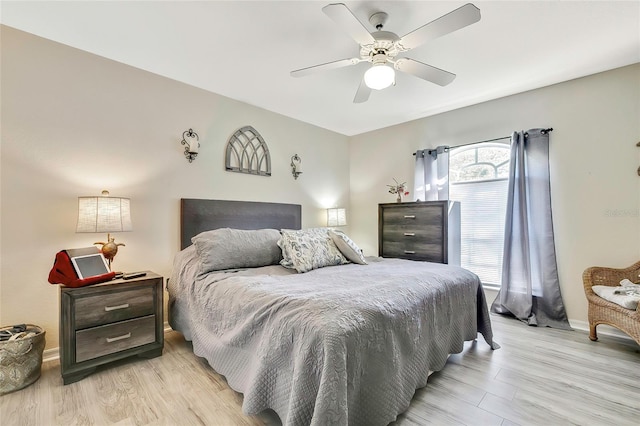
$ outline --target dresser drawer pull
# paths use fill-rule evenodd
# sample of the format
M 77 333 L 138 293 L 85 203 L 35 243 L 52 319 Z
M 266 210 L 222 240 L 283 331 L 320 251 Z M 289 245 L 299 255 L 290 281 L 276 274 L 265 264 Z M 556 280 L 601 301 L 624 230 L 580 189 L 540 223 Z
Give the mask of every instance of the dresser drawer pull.
M 105 306 L 104 310 L 108 312 L 110 311 L 129 308 L 127 307 L 131 306 L 127 303 L 123 304 L 114 306 Z
M 414 215 L 404 215 L 404 218 L 410 219 L 414 219 L 417 217 Z
M 408 250 L 404 250 L 404 253 L 407 254 L 415 254 L 415 251 Z
M 405 231 L 404 236 L 415 236 L 415 233 L 407 232 L 406 233 Z
M 107 343 L 111 343 L 117 341 L 127 339 L 131 337 L 131 333 L 130 332 L 123 335 L 115 337 L 110 338 L 106 338 Z

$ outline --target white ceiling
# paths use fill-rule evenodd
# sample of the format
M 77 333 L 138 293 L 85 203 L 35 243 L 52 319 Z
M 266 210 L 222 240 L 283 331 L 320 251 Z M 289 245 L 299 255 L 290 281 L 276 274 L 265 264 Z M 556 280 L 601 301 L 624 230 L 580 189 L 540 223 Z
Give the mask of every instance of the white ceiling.
M 398 72 L 396 85 L 382 91 L 373 91 L 368 102 L 356 105 L 352 101 L 367 63 L 301 78 L 290 77 L 289 71 L 327 62 L 358 56 L 359 46 L 320 10 L 331 0 L 319 1 L 151 1 L 1 2 L 0 16 L 3 24 L 306 122 L 347 135 L 354 135 L 492 99 L 631 64 L 640 62 L 640 1 L 473 1 L 482 14 L 481 21 L 399 56 L 409 57 L 457 74 L 456 80 L 448 86 L 441 87 Z M 384 11 L 390 15 L 384 29 L 402 35 L 463 5 L 464 1 L 350 1 L 344 2 L 371 32 L 368 18 L 373 12 Z

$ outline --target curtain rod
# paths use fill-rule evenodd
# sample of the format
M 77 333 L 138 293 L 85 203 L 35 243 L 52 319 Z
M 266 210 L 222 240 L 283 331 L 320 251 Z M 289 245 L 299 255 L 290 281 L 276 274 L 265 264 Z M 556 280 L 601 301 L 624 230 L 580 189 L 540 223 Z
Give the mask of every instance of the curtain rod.
M 509 139 L 512 137 L 510 136 L 507 136 L 503 137 L 499 137 L 497 138 L 480 141 L 475 142 L 471 142 L 454 146 L 444 148 L 447 149 L 462 147 L 475 144 L 496 141 L 500 140 Z M 554 128 L 549 128 L 545 129 L 542 129 L 541 132 L 542 134 L 546 134 L 554 130 L 552 129 Z M 413 153 L 414 157 L 417 153 Z M 526 136 L 529 133 L 525 133 Z

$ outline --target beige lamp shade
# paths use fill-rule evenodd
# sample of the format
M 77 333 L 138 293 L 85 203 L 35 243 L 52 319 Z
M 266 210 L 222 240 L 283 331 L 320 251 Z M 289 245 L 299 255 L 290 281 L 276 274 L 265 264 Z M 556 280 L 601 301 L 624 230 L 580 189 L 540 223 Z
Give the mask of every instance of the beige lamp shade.
M 331 227 L 338 226 L 347 226 L 346 215 L 346 209 L 342 208 L 331 208 L 327 210 L 327 226 Z
M 132 231 L 132 226 L 130 212 L 130 199 L 126 198 L 102 196 L 92 196 L 88 197 L 78 197 L 78 219 L 76 232 L 81 233 L 105 233 Z

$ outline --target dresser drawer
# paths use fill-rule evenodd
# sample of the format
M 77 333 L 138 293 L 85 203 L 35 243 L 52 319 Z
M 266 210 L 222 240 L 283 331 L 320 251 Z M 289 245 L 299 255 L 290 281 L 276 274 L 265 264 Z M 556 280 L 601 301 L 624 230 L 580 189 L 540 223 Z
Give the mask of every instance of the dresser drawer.
M 385 244 L 389 242 L 405 243 L 410 244 L 427 241 L 436 244 L 442 244 L 444 238 L 445 232 L 441 224 L 435 224 L 431 226 L 416 227 L 395 225 L 385 225 L 382 230 L 382 238 Z
M 156 340 L 155 315 L 148 316 L 78 331 L 76 334 L 76 362 L 80 362 L 154 342 Z
M 145 286 L 131 289 L 125 289 L 105 294 L 98 294 L 76 299 L 75 314 L 75 329 L 78 330 L 98 325 L 154 314 L 155 307 L 154 302 L 154 286 Z
M 381 255 L 383 257 L 401 258 L 415 260 L 443 263 L 445 262 L 445 256 L 442 243 L 412 242 L 402 242 L 386 241 L 384 244 Z
M 442 223 L 445 211 L 441 205 L 427 206 L 402 206 L 386 208 L 383 213 L 383 221 L 385 226 L 393 226 L 403 228 L 409 227 L 414 229 L 421 228 L 435 224 Z

